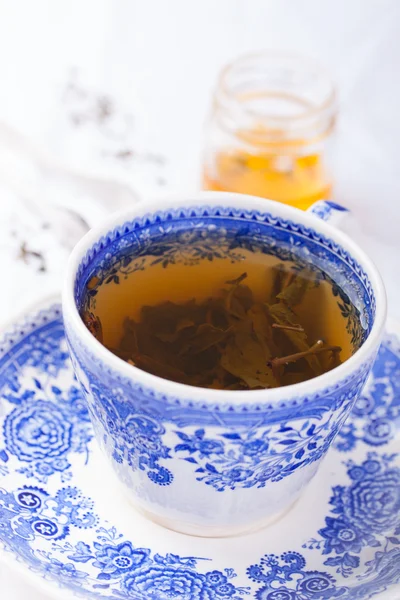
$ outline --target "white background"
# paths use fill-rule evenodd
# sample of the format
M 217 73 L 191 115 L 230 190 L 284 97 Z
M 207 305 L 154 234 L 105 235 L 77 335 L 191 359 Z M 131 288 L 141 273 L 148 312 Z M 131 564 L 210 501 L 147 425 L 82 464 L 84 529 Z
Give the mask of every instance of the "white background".
M 372 254 L 382 271 L 388 288 L 391 313 L 400 319 L 396 280 L 400 274 L 395 254 L 399 249 L 400 185 L 399 180 L 400 102 L 400 1 L 394 0 L 8 0 L 0 0 L 0 123 L 5 123 L 25 134 L 34 146 L 59 163 L 92 175 L 127 182 L 142 196 L 199 188 L 203 126 L 218 73 L 224 64 L 241 54 L 266 49 L 290 50 L 316 57 L 329 68 L 338 84 L 341 103 L 336 155 L 336 199 L 352 207 L 355 217 L 351 226 L 352 235 Z M 39 243 L 33 217 L 21 205 L 21 196 L 9 180 L 10 169 L 0 164 L 0 257 L 4 280 L 7 272 L 9 285 L 1 288 L 0 307 L 2 320 L 26 306 L 27 302 L 59 289 L 68 248 L 61 248 L 56 234 Z M 0 567 L 1 598 L 7 600 L 44 598 Z M 47 273 L 38 273 L 35 261 L 25 264 L 17 257 L 24 230 L 46 254 Z M 87 117 L 102 96 L 111 98 L 115 111 L 105 125 Z M 31 167 L 14 165 L 16 179 L 41 192 Z M 129 149 L 135 156 L 122 163 L 112 157 L 114 153 Z M 84 123 L 76 127 L 72 123 L 73 116 L 83 117 Z M 71 93 L 71 81 L 79 88 Z M 108 207 L 113 208 L 112 195 Z

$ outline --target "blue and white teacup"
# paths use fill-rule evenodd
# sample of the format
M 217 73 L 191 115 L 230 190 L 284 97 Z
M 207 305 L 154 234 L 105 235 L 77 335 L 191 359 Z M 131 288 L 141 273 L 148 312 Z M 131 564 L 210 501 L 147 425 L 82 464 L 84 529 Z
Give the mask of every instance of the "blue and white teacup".
M 313 476 L 356 400 L 370 371 L 380 343 L 386 315 L 386 298 L 381 278 L 369 258 L 349 238 L 324 221 L 338 213 L 333 203 L 317 203 L 314 215 L 282 204 L 239 194 L 208 192 L 179 199 L 139 203 L 89 232 L 75 248 L 70 259 L 63 297 L 65 327 L 73 364 L 87 402 L 97 440 L 134 503 L 143 512 L 162 525 L 189 534 L 205 536 L 233 535 L 263 526 L 289 508 Z M 151 256 L 165 256 L 167 246 L 171 254 L 171 239 L 175 260 L 189 260 L 203 247 L 206 258 L 214 251 L 229 261 L 231 253 L 241 248 L 267 252 L 276 251 L 282 260 L 294 257 L 321 267 L 344 291 L 361 314 L 363 342 L 353 356 L 336 368 L 311 380 L 281 388 L 252 391 L 232 391 L 197 388 L 159 378 L 123 361 L 109 351 L 88 331 L 80 317 L 89 281 L 95 276 L 101 282 L 113 275 L 120 266 Z

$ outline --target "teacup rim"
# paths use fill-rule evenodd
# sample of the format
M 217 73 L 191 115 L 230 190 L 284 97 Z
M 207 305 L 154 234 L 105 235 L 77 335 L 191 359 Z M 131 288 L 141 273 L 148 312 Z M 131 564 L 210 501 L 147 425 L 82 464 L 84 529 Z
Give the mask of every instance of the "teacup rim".
M 101 362 L 144 388 L 151 389 L 161 389 L 166 397 L 189 398 L 207 405 L 224 404 L 238 405 L 243 404 L 273 404 L 281 402 L 283 398 L 305 397 L 333 387 L 357 371 L 379 346 L 386 320 L 387 309 L 386 292 L 380 273 L 365 251 L 345 233 L 309 212 L 278 202 L 245 194 L 205 191 L 183 194 L 172 194 L 138 202 L 130 207 L 117 211 L 87 232 L 74 248 L 69 258 L 64 279 L 62 298 L 62 309 L 64 320 L 68 317 L 68 321 L 84 344 Z M 78 269 L 87 252 L 104 236 L 108 235 L 118 227 L 139 217 L 144 218 L 160 211 L 175 210 L 179 208 L 201 207 L 230 207 L 248 212 L 256 211 L 310 226 L 318 232 L 337 243 L 359 262 L 368 275 L 376 300 L 376 311 L 371 330 L 367 338 L 359 349 L 349 358 L 339 366 L 323 374 L 303 382 L 271 389 L 253 390 L 219 390 L 197 387 L 165 379 L 149 373 L 129 364 L 115 355 L 99 342 L 88 330 L 82 320 L 75 302 L 74 287 Z

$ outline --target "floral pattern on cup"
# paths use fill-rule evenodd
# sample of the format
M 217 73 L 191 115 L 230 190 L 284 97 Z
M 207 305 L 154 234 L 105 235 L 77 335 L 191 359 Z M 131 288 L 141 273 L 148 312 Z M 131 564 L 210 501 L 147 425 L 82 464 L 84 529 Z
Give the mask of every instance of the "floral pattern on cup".
M 165 421 L 158 406 L 157 395 L 143 389 L 136 391 L 120 382 L 120 388 L 112 388 L 112 393 L 81 365 L 81 369 L 88 378 L 88 384 L 82 386 L 91 412 L 103 428 L 103 438 L 106 442 L 107 452 L 117 464 L 128 465 L 133 471 L 142 470 L 155 485 L 168 486 L 173 483 L 174 476 L 169 461 L 176 457 L 191 464 L 197 480 L 220 492 L 242 488 L 263 488 L 268 481 L 277 482 L 292 474 L 296 470 L 316 462 L 324 456 L 341 426 L 355 396 L 365 380 L 367 372 L 360 374 L 357 386 L 345 384 L 341 389 L 339 384 L 334 394 L 324 396 L 320 406 L 317 402 L 309 406 L 304 417 L 301 411 L 289 418 L 287 409 L 276 408 L 271 415 L 271 423 L 268 427 L 268 414 L 255 413 L 254 419 L 258 426 L 250 427 L 241 423 L 239 417 L 233 428 L 216 428 L 208 423 L 213 414 L 204 410 L 202 415 L 197 412 L 192 418 L 189 410 L 184 416 L 189 422 L 188 426 L 177 429 L 176 425 L 182 421 L 182 413 L 170 414 L 168 419 L 172 424 Z M 190 423 L 191 418 L 199 423 L 204 415 L 205 427 L 197 428 Z M 281 413 L 282 421 L 274 424 Z M 126 415 L 128 397 L 129 415 Z

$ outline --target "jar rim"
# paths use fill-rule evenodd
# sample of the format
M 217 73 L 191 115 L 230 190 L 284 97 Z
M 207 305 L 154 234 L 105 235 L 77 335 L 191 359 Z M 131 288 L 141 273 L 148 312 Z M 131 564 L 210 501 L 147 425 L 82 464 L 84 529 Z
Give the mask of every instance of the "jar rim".
M 258 118 L 259 121 L 298 125 L 305 121 L 314 119 L 325 115 L 334 117 L 337 111 L 337 94 L 335 85 L 326 68 L 320 64 L 318 60 L 295 53 L 289 53 L 270 50 L 247 54 L 238 57 L 226 65 L 219 74 L 215 98 L 217 105 L 225 110 L 234 112 L 248 118 Z M 228 80 L 234 77 L 252 63 L 257 61 L 271 61 L 271 66 L 275 60 L 278 68 L 278 61 L 285 61 L 289 64 L 297 65 L 304 70 L 313 71 L 320 77 L 324 78 L 328 88 L 326 96 L 320 103 L 310 104 L 301 114 L 283 115 L 274 114 L 268 115 L 260 115 L 239 98 L 232 87 L 232 81 Z M 304 102 L 304 107 L 308 103 Z

